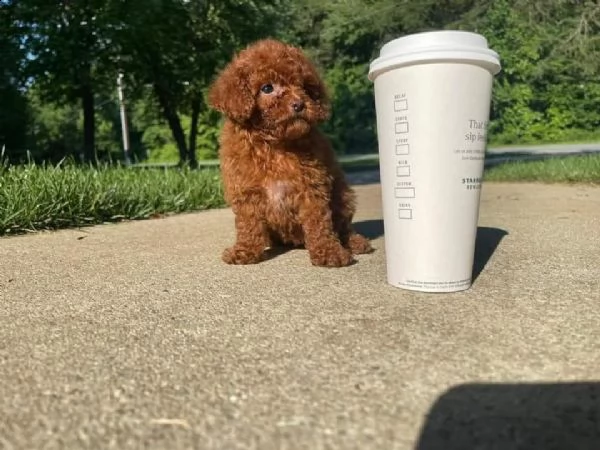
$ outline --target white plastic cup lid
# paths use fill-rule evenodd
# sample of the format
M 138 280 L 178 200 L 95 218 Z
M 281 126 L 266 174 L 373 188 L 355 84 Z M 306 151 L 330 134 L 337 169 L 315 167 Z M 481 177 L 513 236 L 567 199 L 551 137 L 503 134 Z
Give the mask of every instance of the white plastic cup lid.
M 501 71 L 501 67 L 499 55 L 488 47 L 488 42 L 484 36 L 471 32 L 447 30 L 449 31 L 435 31 L 413 34 L 390 41 L 381 48 L 379 57 L 371 63 L 368 77 L 372 81 L 380 74 L 389 70 L 411 65 L 434 62 L 463 62 L 478 65 L 487 69 L 494 75 Z

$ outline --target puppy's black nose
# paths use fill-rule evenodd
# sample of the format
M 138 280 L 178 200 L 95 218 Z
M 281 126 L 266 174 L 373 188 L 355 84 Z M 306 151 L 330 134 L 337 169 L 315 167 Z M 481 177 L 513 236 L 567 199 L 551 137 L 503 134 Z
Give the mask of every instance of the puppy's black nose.
M 294 112 L 298 113 L 304 110 L 305 106 L 305 104 L 304 102 L 300 100 L 297 100 L 292 103 L 292 107 L 294 111 Z

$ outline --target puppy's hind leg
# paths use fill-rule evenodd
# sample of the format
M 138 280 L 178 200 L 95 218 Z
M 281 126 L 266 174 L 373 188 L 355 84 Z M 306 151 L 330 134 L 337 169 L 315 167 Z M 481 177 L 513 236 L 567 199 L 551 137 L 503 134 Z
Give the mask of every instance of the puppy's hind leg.
M 359 254 L 363 254 L 372 253 L 373 249 L 368 239 L 364 236 L 360 234 L 353 230 L 351 230 L 347 243 L 348 248 L 350 248 L 351 252 L 356 255 Z

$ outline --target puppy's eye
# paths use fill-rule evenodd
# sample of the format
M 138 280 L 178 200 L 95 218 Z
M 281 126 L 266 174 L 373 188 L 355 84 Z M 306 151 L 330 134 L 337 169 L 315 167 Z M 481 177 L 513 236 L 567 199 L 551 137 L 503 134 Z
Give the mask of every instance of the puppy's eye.
M 303 87 L 311 99 L 315 100 L 319 100 L 321 96 L 320 93 L 319 87 L 315 85 L 309 84 L 308 84 Z
M 260 89 L 262 93 L 268 94 L 272 93 L 274 90 L 274 88 L 272 84 L 264 84 Z

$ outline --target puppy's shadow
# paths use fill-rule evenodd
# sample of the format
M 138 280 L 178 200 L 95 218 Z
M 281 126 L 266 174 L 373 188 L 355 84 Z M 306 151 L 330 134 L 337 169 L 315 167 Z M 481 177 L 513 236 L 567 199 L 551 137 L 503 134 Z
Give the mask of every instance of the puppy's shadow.
M 298 250 L 306 250 L 306 246 L 297 246 L 278 244 L 270 248 L 265 251 L 264 256 L 264 261 L 268 261 L 274 259 L 283 255 L 291 251 Z M 350 265 L 353 265 L 357 263 L 357 261 L 353 261 Z
M 379 219 L 377 220 L 369 220 L 357 222 L 353 224 L 355 231 L 362 235 L 371 240 L 376 239 L 384 235 L 384 227 L 383 220 Z
M 293 246 L 289 245 L 277 244 L 272 247 L 265 250 L 264 257 L 264 262 L 282 256 L 287 253 L 294 250 L 302 250 L 305 248 L 301 246 Z
M 355 231 L 364 236 L 369 240 L 373 240 L 383 236 L 384 233 L 383 220 L 367 220 L 365 221 L 357 222 L 352 224 Z M 265 251 L 264 260 L 270 260 L 282 256 L 290 251 L 301 250 L 306 250 L 306 246 L 302 245 L 296 246 L 284 244 L 280 242 L 275 241 L 273 246 Z

